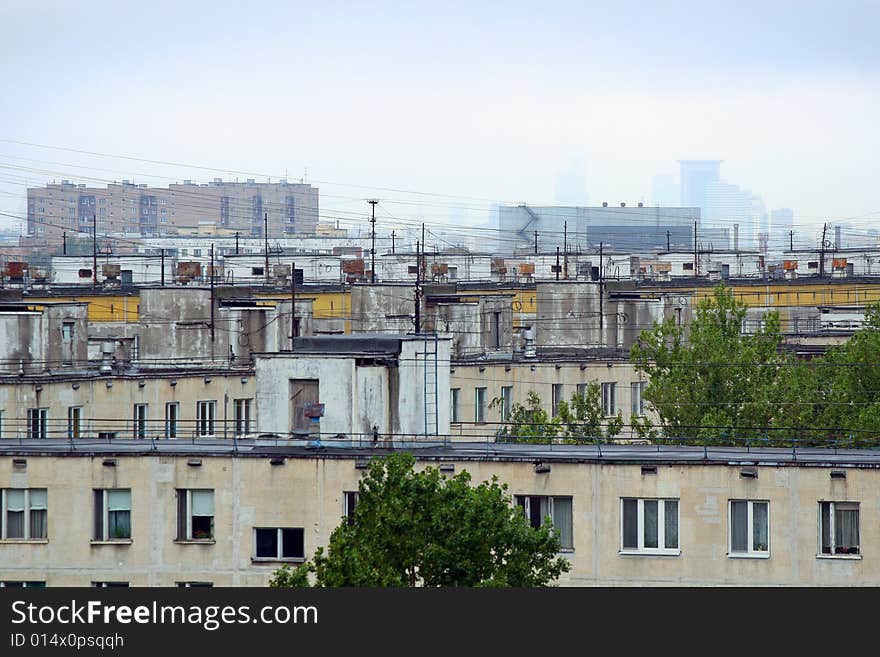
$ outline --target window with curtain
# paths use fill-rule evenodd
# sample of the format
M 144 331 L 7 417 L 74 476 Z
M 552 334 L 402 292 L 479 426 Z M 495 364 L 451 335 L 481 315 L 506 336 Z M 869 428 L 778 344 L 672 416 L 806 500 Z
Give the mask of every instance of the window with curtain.
M 560 548 L 564 550 L 574 550 L 573 534 L 572 496 L 529 496 L 517 495 L 514 502 L 521 508 L 530 526 L 540 528 L 549 518 L 552 525 L 559 534 L 560 542 Z
M 38 540 L 47 538 L 47 489 L 39 488 L 30 489 L 3 489 L 2 494 L 2 539 L 19 539 Z
M 192 539 L 213 539 L 214 512 L 214 494 L 212 490 L 191 490 L 192 500 Z
M 621 553 L 642 553 L 679 555 L 679 503 L 677 499 L 621 498 Z
M 765 501 L 739 500 L 730 500 L 729 517 L 730 536 L 729 553 L 733 556 L 769 556 L 769 502 Z
M 177 489 L 177 541 L 203 540 L 214 540 L 214 491 L 206 489 Z
M 859 503 L 849 502 L 820 502 L 820 554 L 832 556 L 860 555 L 859 518 Z

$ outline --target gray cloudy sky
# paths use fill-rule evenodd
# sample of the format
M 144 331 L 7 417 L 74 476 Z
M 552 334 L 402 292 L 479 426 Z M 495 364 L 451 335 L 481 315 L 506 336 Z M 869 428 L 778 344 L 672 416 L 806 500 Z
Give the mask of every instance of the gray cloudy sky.
M 864 223 L 880 217 L 875 153 L 880 149 L 876 115 L 880 100 L 880 43 L 874 33 L 880 21 L 879 2 L 605 2 L 281 2 L 139 3 L 0 0 L 0 53 L 3 71 L 0 138 L 229 170 L 225 173 L 0 143 L 0 211 L 22 214 L 25 186 L 56 178 L 133 179 L 154 184 L 250 172 L 308 178 L 321 186 L 322 214 L 367 212 L 363 199 L 374 194 L 397 216 L 444 222 L 462 214 L 447 207 L 454 202 L 476 209 L 495 201 L 552 203 L 564 170 L 582 171 L 591 201 L 651 201 L 652 176 L 676 173 L 676 159 L 722 158 L 725 178 L 762 195 L 768 208 L 793 207 L 798 224 L 851 216 Z M 391 189 L 428 192 L 462 198 L 411 196 Z

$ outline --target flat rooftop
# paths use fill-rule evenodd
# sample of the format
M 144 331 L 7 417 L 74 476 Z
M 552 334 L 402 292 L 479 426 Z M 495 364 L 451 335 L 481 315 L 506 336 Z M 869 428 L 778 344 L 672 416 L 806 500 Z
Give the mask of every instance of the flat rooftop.
M 546 445 L 481 442 L 445 442 L 440 438 L 402 438 L 395 440 L 391 448 L 383 438 L 375 448 L 370 438 L 324 440 L 321 446 L 312 446 L 307 440 L 261 438 L 257 439 L 136 440 L 132 439 L 26 440 L 0 439 L 0 457 L 109 457 L 190 456 L 256 458 L 267 457 L 339 459 L 367 459 L 397 451 L 411 451 L 422 461 L 444 461 L 517 462 L 676 465 L 704 465 L 797 467 L 880 468 L 880 449 L 782 448 L 709 447 L 661 445 L 560 445 Z

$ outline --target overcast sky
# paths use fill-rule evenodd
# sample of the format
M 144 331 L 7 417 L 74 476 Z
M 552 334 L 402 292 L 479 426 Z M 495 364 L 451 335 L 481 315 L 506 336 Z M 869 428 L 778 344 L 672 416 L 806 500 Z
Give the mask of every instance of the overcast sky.
M 0 138 L 228 170 L 228 174 L 0 143 L 0 211 L 24 212 L 25 183 L 42 183 L 51 178 L 133 179 L 154 184 L 252 172 L 320 181 L 322 214 L 367 212 L 365 197 L 377 196 L 394 215 L 446 222 L 457 215 L 450 203 L 487 208 L 490 201 L 553 203 L 561 185 L 582 183 L 592 202 L 650 202 L 653 176 L 677 173 L 677 159 L 723 159 L 723 177 L 762 195 L 768 208 L 793 207 L 798 224 L 852 216 L 863 222 L 880 218 L 880 187 L 874 159 L 880 148 L 877 113 L 880 102 L 879 2 L 838 1 L 636 2 L 227 2 L 71 2 L 0 0 L 0 47 L 3 75 Z M 395 189 L 460 197 L 422 197 L 422 206 L 393 203 L 415 198 Z

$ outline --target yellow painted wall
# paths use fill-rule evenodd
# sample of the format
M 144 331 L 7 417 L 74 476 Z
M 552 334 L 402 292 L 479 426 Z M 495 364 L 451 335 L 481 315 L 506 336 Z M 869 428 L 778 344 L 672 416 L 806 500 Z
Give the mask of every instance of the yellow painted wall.
M 138 309 L 139 297 L 135 295 L 131 296 L 124 295 L 104 296 L 77 295 L 75 296 L 28 297 L 27 302 L 46 302 L 75 301 L 88 303 L 88 321 L 93 322 L 124 322 L 133 323 L 138 321 Z

